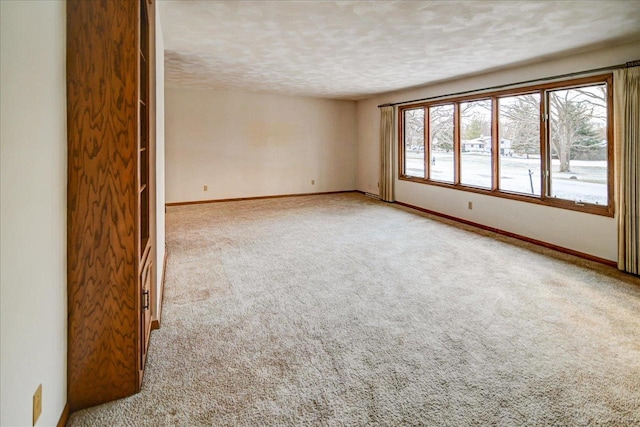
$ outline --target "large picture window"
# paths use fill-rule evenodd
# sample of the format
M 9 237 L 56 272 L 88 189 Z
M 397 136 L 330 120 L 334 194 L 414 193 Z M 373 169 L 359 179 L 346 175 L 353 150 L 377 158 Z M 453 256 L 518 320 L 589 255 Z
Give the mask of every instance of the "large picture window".
M 608 202 L 607 119 L 607 84 L 599 84 L 590 86 L 549 91 L 548 95 L 549 117 L 549 140 L 551 159 L 549 193 L 551 197 L 570 200 L 580 203 L 588 203 L 606 206 Z
M 460 161 L 460 184 L 490 189 L 492 188 L 492 99 L 475 101 L 463 102 L 459 103 L 460 107 L 461 150 Z
M 609 216 L 613 216 L 613 153 L 611 101 L 611 75 L 605 75 L 574 80 L 415 104 L 400 107 L 400 179 L 424 183 Z
M 404 149 L 404 171 L 407 176 L 425 178 L 425 165 L 424 161 L 425 157 L 425 127 L 424 129 L 425 111 L 423 107 L 418 109 L 410 109 L 404 110 L 403 116 L 404 142 L 403 151 Z
M 453 104 L 449 104 L 429 107 L 430 157 L 430 179 L 448 183 L 453 183 L 455 166 L 454 161 L 454 108 Z
M 540 144 L 540 97 L 539 93 L 528 94 L 502 97 L 498 98 L 499 108 L 498 127 L 500 136 L 498 157 L 500 174 L 498 186 L 502 190 L 526 195 L 541 196 L 541 174 L 542 168 Z

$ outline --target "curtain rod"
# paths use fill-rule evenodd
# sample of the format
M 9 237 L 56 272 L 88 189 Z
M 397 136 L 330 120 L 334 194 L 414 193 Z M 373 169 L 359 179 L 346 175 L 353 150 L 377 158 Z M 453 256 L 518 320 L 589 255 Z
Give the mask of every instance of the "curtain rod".
M 470 90 L 447 94 L 393 103 L 387 103 L 378 105 L 378 108 L 412 103 L 417 102 L 434 100 L 439 99 L 470 94 L 480 92 L 496 90 L 533 83 L 559 79 L 606 71 L 611 71 L 617 69 L 640 66 L 640 60 L 635 60 L 626 63 L 583 71 L 563 74 L 544 78 L 535 79 L 513 83 L 489 87 L 487 88 Z

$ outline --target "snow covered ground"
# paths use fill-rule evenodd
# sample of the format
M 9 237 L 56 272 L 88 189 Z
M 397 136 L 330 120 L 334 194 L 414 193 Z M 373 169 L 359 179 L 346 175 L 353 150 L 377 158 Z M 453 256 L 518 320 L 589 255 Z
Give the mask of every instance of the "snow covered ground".
M 551 197 L 603 205 L 607 205 L 607 161 L 591 161 L 571 160 L 571 172 L 559 173 L 559 160 L 553 159 L 551 173 Z M 500 156 L 500 189 L 507 191 L 530 195 L 541 195 L 540 159 Z M 462 153 L 461 180 L 462 184 L 487 188 L 491 187 L 491 159 L 489 154 L 481 153 Z M 435 152 L 430 162 L 432 179 L 447 182 L 453 182 L 453 153 Z M 407 164 L 406 173 L 412 176 L 424 177 L 423 153 L 408 151 L 406 159 Z

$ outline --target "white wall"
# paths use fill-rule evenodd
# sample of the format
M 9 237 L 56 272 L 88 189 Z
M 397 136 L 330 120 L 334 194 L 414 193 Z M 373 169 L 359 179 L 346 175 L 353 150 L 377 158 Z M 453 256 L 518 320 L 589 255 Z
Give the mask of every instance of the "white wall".
M 156 287 L 157 291 L 162 289 L 162 280 L 163 266 L 165 251 L 165 140 L 164 117 L 164 43 L 160 18 L 159 2 L 155 2 L 156 46 L 156 147 L 156 230 L 157 253 L 156 255 L 157 280 Z M 162 299 L 158 298 L 156 301 L 156 309 L 153 313 L 160 313 Z
M 66 136 L 65 1 L 0 1 L 0 82 L 1 232 L 1 291 L 0 424 L 4 426 L 32 426 L 32 397 L 39 383 L 43 385 L 43 412 L 37 425 L 56 425 L 66 403 L 67 306 L 66 301 Z
M 615 219 L 488 196 L 462 191 L 404 181 L 396 180 L 396 200 L 543 241 L 610 260 L 617 260 L 617 232 Z M 378 194 L 379 168 L 379 111 L 376 105 L 392 102 L 398 102 L 482 88 L 619 64 L 638 59 L 640 41 L 615 47 L 581 54 L 458 80 L 378 96 L 357 102 L 358 135 L 358 190 Z M 473 201 L 474 210 L 467 210 L 467 201 Z
M 174 202 L 350 190 L 356 190 L 357 146 L 355 132 L 355 102 L 242 92 L 166 87 L 166 202 Z M 203 185 L 208 185 L 208 192 L 203 191 Z

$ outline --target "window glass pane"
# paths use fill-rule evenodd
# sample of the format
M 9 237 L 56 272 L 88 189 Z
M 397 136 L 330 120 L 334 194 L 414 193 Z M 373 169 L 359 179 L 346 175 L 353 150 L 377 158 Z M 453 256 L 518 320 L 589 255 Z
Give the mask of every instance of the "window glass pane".
M 430 179 L 452 183 L 454 182 L 454 153 L 453 146 L 454 142 L 453 138 L 454 130 L 454 107 L 452 103 L 449 105 L 445 105 L 430 107 L 429 111 L 430 115 L 430 134 L 431 154 L 430 165 Z
M 480 100 L 478 101 L 464 102 L 460 103 L 461 128 L 461 184 L 487 188 L 492 188 L 491 124 L 492 106 L 492 100 Z
M 499 180 L 499 189 L 507 191 L 531 195 L 541 196 L 540 120 L 540 95 L 537 93 L 499 98 L 499 169 L 500 173 Z
M 586 87 L 549 91 L 550 141 L 550 197 L 603 205 L 608 205 L 607 167 L 608 146 L 607 135 L 607 108 L 606 83 Z
M 404 110 L 404 147 L 405 175 L 409 176 L 425 178 L 424 150 L 424 108 L 418 109 Z

